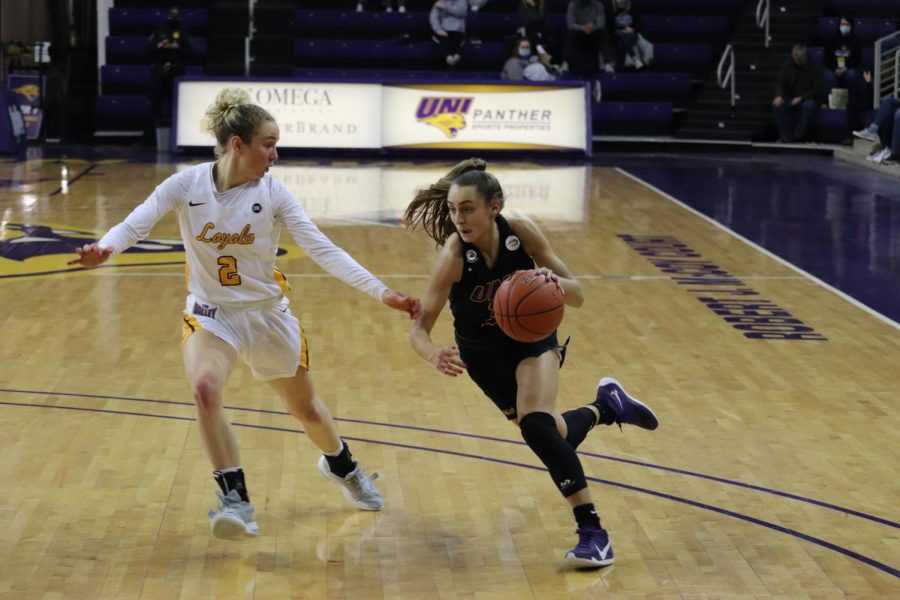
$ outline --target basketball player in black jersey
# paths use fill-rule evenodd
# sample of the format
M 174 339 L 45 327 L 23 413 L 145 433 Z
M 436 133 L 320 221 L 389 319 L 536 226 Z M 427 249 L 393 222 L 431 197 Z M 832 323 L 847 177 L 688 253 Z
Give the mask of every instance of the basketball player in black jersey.
M 480 158 L 460 162 L 441 180 L 419 193 L 405 211 L 407 226 L 424 229 L 442 248 L 433 269 L 422 304 L 422 313 L 411 330 L 411 343 L 416 352 L 441 372 L 454 377 L 465 371 L 508 418 L 519 426 L 525 442 L 546 466 L 556 486 L 572 507 L 577 524 L 578 544 L 566 554 L 565 561 L 577 567 L 598 567 L 613 564 L 613 553 L 607 532 L 601 527 L 576 450 L 591 429 L 598 424 L 632 424 L 652 431 L 659 425 L 653 410 L 630 396 L 614 378 L 601 378 L 594 403 L 560 414 L 556 408 L 559 369 L 566 349 L 559 344 L 556 333 L 539 342 L 523 343 L 508 338 L 495 323 L 491 309 L 492 299 L 501 282 L 516 270 L 537 268 L 537 273 L 562 290 L 567 306 L 578 307 L 584 302 L 580 285 L 537 227 L 529 221 L 505 218 L 500 214 L 504 203 L 501 186 Z M 431 340 L 431 331 L 448 298 L 454 319 L 455 345 L 439 346 Z

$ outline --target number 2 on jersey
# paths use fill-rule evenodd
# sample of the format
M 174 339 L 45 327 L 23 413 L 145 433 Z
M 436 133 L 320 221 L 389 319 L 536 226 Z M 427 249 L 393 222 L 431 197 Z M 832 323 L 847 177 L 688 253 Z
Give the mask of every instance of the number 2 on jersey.
M 237 259 L 232 256 L 220 256 L 218 260 L 219 267 L 219 279 L 222 286 L 235 286 L 241 284 L 241 278 L 237 271 Z

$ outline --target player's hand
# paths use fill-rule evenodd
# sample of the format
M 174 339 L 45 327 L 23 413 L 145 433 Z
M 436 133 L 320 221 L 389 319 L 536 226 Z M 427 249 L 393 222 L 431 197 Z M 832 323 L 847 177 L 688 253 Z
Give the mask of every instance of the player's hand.
M 784 98 L 780 96 L 776 97 L 775 97 L 772 104 L 777 107 L 783 105 L 784 103 Z
M 429 360 L 435 367 L 440 372 L 450 376 L 455 377 L 463 372 L 467 368 L 460 358 L 457 346 L 447 346 L 440 349 L 431 356 Z
M 796 97 L 791 100 L 791 104 L 792 106 L 796 106 L 803 102 L 803 98 L 801 97 Z
M 546 281 L 553 283 L 562 294 L 565 295 L 565 291 L 558 275 L 548 268 L 544 267 L 541 267 L 535 270 L 535 275 L 544 277 Z
M 78 255 L 78 257 L 67 262 L 68 265 L 80 265 L 85 268 L 93 268 L 105 262 L 110 257 L 113 252 L 113 248 L 100 248 L 97 243 L 92 243 L 76 248 L 75 251 Z
M 421 303 L 418 298 L 397 292 L 389 288 L 382 296 L 382 302 L 391 308 L 402 311 L 407 312 L 412 320 L 418 319 L 421 314 Z
M 870 70 L 867 69 L 863 71 L 863 77 L 866 82 L 866 83 L 870 83 L 872 80 L 872 74 Z

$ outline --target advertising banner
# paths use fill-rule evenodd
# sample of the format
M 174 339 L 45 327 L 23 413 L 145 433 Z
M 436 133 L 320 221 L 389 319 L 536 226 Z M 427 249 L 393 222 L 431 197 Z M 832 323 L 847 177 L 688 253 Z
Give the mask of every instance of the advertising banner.
M 8 75 L 8 88 L 16 95 L 21 113 L 24 119 L 28 140 L 35 140 L 39 138 L 41 125 L 43 119 L 42 100 L 42 94 L 44 79 L 36 74 L 23 74 L 19 73 Z
M 405 84 L 384 86 L 383 103 L 383 133 L 382 142 L 384 147 L 556 150 L 590 150 L 591 123 L 586 110 L 585 85 L 566 86 L 478 84 Z
M 26 149 L 26 126 L 18 103 L 18 99 L 14 93 L 0 87 L 0 154 L 23 154 Z
M 177 82 L 177 102 L 174 146 L 178 147 L 201 146 L 212 147 L 215 143 L 213 137 L 205 131 L 205 112 L 223 88 L 241 88 L 250 93 L 252 101 L 269 111 L 275 118 L 280 128 L 279 147 L 292 148 L 381 148 L 381 85 L 276 81 L 224 80 L 182 80 Z

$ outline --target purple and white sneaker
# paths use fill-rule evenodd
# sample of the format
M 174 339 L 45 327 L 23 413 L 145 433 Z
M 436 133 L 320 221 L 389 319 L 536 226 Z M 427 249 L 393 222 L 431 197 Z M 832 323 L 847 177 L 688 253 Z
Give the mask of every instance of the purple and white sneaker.
M 629 424 L 650 430 L 655 430 L 659 424 L 658 420 L 653 410 L 635 398 L 630 396 L 616 379 L 609 377 L 603 377 L 598 384 L 596 400 L 592 403 L 599 409 L 601 416 L 604 412 L 604 408 L 613 413 L 615 422 L 621 428 L 622 424 Z
M 592 527 L 583 527 L 575 530 L 579 537 L 578 545 L 566 554 L 564 562 L 577 568 L 597 568 L 613 564 L 614 560 L 613 550 L 606 530 Z

